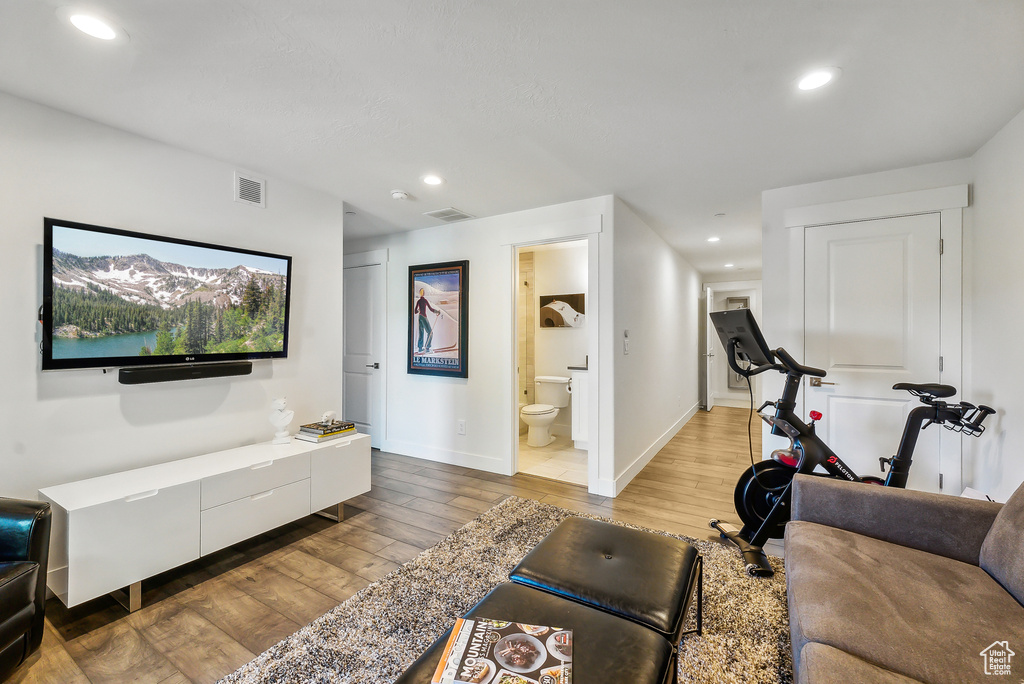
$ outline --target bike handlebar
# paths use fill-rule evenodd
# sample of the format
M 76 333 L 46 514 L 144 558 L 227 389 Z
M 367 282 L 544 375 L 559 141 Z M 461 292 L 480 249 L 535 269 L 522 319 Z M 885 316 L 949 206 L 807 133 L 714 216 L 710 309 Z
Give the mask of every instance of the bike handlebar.
M 824 370 L 799 364 L 784 348 L 780 347 L 773 351 L 775 355 L 781 362 L 781 365 L 789 372 L 816 377 L 826 377 L 826 372 Z

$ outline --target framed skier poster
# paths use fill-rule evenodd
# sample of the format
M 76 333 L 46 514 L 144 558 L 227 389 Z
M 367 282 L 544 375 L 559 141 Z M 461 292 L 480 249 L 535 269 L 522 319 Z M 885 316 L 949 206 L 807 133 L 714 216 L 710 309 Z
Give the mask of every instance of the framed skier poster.
M 408 373 L 466 378 L 468 373 L 468 260 L 413 266 L 409 266 L 409 289 L 407 293 L 409 302 Z

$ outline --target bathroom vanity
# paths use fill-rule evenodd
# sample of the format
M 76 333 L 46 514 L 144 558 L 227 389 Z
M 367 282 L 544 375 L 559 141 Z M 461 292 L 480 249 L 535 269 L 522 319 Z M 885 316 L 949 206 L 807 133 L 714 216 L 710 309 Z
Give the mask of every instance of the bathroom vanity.
M 571 406 L 571 434 L 575 448 L 588 451 L 588 417 L 589 413 L 588 404 L 589 388 L 588 381 L 588 373 L 585 366 L 570 366 L 570 385 L 572 397 Z

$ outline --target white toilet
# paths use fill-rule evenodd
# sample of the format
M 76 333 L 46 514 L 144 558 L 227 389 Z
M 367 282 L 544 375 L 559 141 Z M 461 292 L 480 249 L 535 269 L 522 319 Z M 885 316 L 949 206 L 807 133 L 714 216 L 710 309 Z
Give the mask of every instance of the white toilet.
M 525 406 L 521 410 L 520 415 L 522 419 L 529 427 L 527 443 L 530 447 L 545 447 L 555 439 L 550 433 L 550 428 L 559 412 L 559 408 L 568 406 L 570 397 L 568 389 L 569 378 L 560 376 L 535 376 L 535 399 L 537 403 Z

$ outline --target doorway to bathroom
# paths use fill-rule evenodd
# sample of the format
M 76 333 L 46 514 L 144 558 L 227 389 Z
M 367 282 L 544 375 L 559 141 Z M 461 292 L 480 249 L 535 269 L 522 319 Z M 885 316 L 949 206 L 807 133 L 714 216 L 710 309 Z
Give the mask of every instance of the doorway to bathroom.
M 590 336 L 588 328 L 589 243 L 581 239 L 516 247 L 516 332 L 517 400 L 514 404 L 518 413 L 517 472 L 588 486 L 588 369 Z

